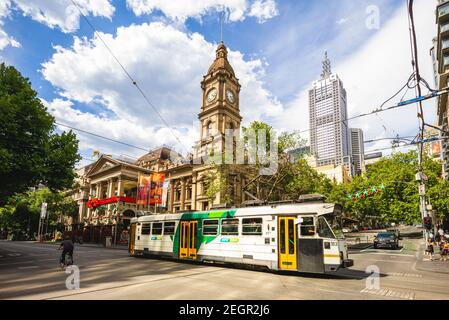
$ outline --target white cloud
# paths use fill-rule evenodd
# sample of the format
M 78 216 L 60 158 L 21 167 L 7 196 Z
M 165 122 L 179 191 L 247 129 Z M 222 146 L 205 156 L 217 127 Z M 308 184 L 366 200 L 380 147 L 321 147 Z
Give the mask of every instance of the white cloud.
M 17 48 L 21 47 L 21 44 L 12 37 L 7 34 L 4 30 L 3 31 L 0 24 L 0 51 L 4 49 L 8 46 L 11 46 Z
M 262 23 L 278 15 L 279 13 L 277 9 L 276 4 L 274 0 L 256 0 L 251 6 L 250 10 L 248 15 L 254 17 L 258 19 L 259 23 Z
M 377 108 L 388 98 L 403 86 L 412 72 L 407 14 L 406 7 L 402 6 L 389 21 L 385 22 L 381 29 L 370 38 L 359 50 L 337 65 L 333 66 L 333 70 L 342 80 L 347 91 L 348 99 L 348 112 L 350 116 L 371 111 Z M 417 133 L 418 125 L 417 115 L 415 104 L 395 110 L 382 113 L 377 116 L 371 116 L 350 122 L 350 127 L 358 127 L 363 129 L 365 133 L 365 139 L 372 139 L 395 136 L 395 134 L 406 135 L 413 135 Z M 426 0 L 417 0 L 415 4 L 415 18 L 419 48 L 420 66 L 422 76 L 431 84 L 433 79 L 431 59 L 429 55 L 429 50 L 432 44 L 432 39 L 437 33 L 435 25 L 434 4 Z M 311 86 L 310 84 L 298 91 L 296 97 L 274 121 L 276 126 L 288 129 L 305 130 L 309 128 L 309 110 L 308 91 Z M 431 100 L 425 104 L 425 111 L 426 121 L 432 123 L 435 119 L 435 101 Z M 364 147 L 368 150 L 375 148 L 390 146 L 389 142 L 381 142 L 374 145 Z M 406 97 L 414 96 L 415 91 L 410 89 Z M 400 96 L 392 100 L 389 105 L 399 102 Z M 332 58 L 332 50 L 328 50 L 331 58 Z M 303 135 L 308 138 L 308 132 Z
M 21 44 L 3 30 L 4 20 L 9 17 L 12 10 L 20 11 L 25 16 L 29 16 L 34 20 L 53 28 L 57 27 L 66 33 L 74 32 L 79 28 L 80 12 L 73 4 L 71 0 L 0 0 L 0 51 L 4 49 L 8 46 L 17 47 L 21 47 Z M 110 2 L 112 0 L 75 0 L 82 12 L 86 15 L 102 16 L 111 19 L 114 13 L 115 9 Z
M 145 146 L 154 147 L 164 143 L 171 145 L 178 144 L 164 124 L 131 83 L 119 66 L 109 54 L 98 37 L 90 40 L 75 37 L 74 43 L 71 48 L 56 47 L 56 51 L 48 62 L 44 63 L 42 71 L 44 77 L 58 89 L 61 97 L 86 104 L 91 112 L 80 112 L 67 102 L 63 107 L 58 106 L 57 118 L 78 127 L 89 129 L 96 132 L 105 132 L 109 136 L 128 141 L 139 140 Z M 160 22 L 154 22 L 150 24 L 134 25 L 119 28 L 115 37 L 109 34 L 100 34 L 105 41 L 169 124 L 188 148 L 192 145 L 198 132 L 198 123 L 197 116 L 200 110 L 202 93 L 200 83 L 209 66 L 214 60 L 216 46 L 206 41 L 202 35 L 196 33 L 188 34 Z M 264 63 L 259 60 L 246 60 L 240 52 L 230 51 L 229 58 L 242 85 L 241 98 L 241 112 L 245 122 L 274 115 L 281 111 L 280 103 L 264 88 L 261 78 L 264 73 Z
M 336 24 L 340 25 L 344 24 L 349 20 L 346 18 L 342 18 L 338 20 L 337 19 Z
M 76 31 L 79 27 L 80 14 L 78 10 L 71 0 L 54 0 L 50 1 L 46 0 L 12 0 L 16 9 L 18 9 L 26 16 L 30 16 L 31 18 L 52 28 L 58 27 L 64 32 L 68 33 Z M 105 17 L 110 19 L 113 16 L 115 9 L 112 5 L 110 0 L 76 0 L 76 2 L 83 12 L 82 14 Z
M 11 4 L 9 0 L 2 0 L 4 1 L 0 1 L 0 51 L 4 49 L 9 46 L 15 47 L 17 48 L 21 46 L 20 43 L 6 33 L 3 29 L 4 21 L 2 21 L 10 15 L 10 10 Z
M 183 22 L 190 17 L 198 19 L 202 16 L 211 11 L 217 10 L 220 11 L 225 7 L 229 12 L 229 21 L 240 21 L 244 20 L 246 15 L 256 17 L 261 24 L 277 14 L 276 4 L 274 0 L 254 0 L 250 6 L 249 1 L 245 0 L 182 0 L 178 1 L 156 0 L 127 0 L 128 7 L 131 8 L 136 15 L 150 14 L 156 10 L 160 10 L 169 18 Z

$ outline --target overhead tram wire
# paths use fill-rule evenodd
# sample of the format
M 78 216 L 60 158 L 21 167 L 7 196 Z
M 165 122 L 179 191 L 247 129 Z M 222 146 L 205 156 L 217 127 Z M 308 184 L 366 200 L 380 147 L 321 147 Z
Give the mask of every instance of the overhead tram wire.
M 116 143 L 120 144 L 137 149 L 147 152 L 151 148 L 145 148 L 133 145 L 128 143 L 113 139 L 94 133 L 81 129 L 70 126 L 59 122 L 54 122 L 58 125 L 61 126 L 77 131 L 90 135 L 106 140 Z
M 430 94 L 423 96 L 419 96 L 415 98 L 405 101 L 401 101 L 400 103 L 390 106 L 386 108 L 379 108 L 374 110 L 370 112 L 364 113 L 342 120 L 333 122 L 332 124 L 336 124 L 356 119 L 372 115 L 383 112 L 388 111 L 406 106 L 415 103 L 420 102 L 437 97 L 443 94 L 447 94 L 449 93 L 449 89 L 444 89 L 446 90 L 439 91 L 435 91 Z M 312 129 L 308 128 L 310 129 L 301 130 L 296 132 L 299 134 L 308 132 Z
M 78 4 L 75 0 L 70 0 L 73 4 L 78 10 L 83 18 L 94 32 L 94 34 L 98 37 L 110 54 L 119 65 L 123 71 L 140 93 L 149 106 L 151 107 L 164 124 L 169 130 L 173 136 L 178 142 L 188 153 L 189 149 L 185 147 L 179 138 L 174 132 L 171 128 L 168 123 L 163 117 L 141 88 L 135 79 L 131 75 L 113 52 L 103 39 L 99 33 L 94 26 L 83 12 Z

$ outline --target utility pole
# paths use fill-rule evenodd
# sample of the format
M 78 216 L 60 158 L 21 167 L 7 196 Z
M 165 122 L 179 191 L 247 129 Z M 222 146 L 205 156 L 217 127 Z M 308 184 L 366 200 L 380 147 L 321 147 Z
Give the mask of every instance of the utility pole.
M 420 120 L 420 130 L 418 150 L 418 172 L 415 179 L 418 183 L 420 202 L 420 208 L 422 221 L 429 216 L 427 211 L 426 202 L 426 189 L 425 182 L 427 181 L 427 177 L 423 172 L 423 152 L 424 136 L 425 124 L 423 110 L 422 101 L 419 101 L 419 110 L 418 117 Z M 414 0 L 409 0 L 408 6 L 410 33 L 410 37 L 412 48 L 412 65 L 413 65 L 416 82 L 416 88 L 418 96 L 422 97 L 421 84 L 422 79 L 420 75 L 418 55 L 418 49 L 414 19 L 413 6 Z M 430 232 L 426 231 L 424 236 L 427 242 L 427 239 Z

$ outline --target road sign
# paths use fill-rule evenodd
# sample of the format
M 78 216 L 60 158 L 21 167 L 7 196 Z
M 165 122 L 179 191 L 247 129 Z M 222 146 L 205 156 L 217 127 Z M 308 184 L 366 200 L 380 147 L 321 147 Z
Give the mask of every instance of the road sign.
M 42 203 L 41 210 L 41 219 L 45 219 L 47 214 L 47 203 L 43 202 L 45 203 Z
M 424 196 L 426 195 L 426 191 L 424 183 L 423 185 L 422 183 L 419 187 L 419 194 L 420 196 Z

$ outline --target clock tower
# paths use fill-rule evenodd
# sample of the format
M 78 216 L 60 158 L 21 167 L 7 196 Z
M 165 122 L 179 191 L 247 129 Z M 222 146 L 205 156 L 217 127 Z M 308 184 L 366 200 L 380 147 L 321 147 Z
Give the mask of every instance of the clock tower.
M 210 67 L 201 84 L 203 94 L 201 112 L 199 113 L 200 129 L 200 140 L 197 147 L 197 156 L 209 156 L 212 150 L 224 150 L 224 138 L 227 130 L 234 130 L 239 131 L 242 118 L 240 115 L 239 102 L 240 85 L 238 80 L 235 75 L 234 71 L 228 60 L 228 52 L 226 47 L 222 41 L 216 51 L 216 56 L 215 60 Z

